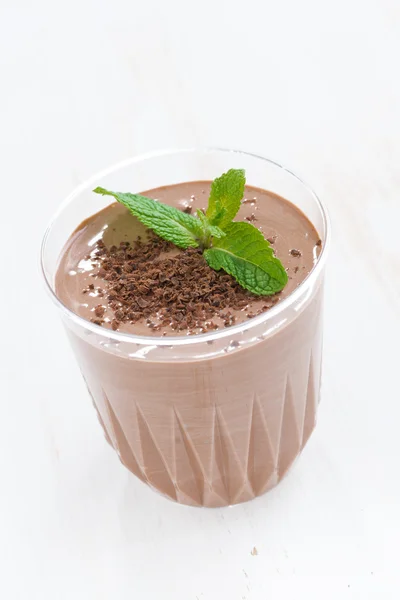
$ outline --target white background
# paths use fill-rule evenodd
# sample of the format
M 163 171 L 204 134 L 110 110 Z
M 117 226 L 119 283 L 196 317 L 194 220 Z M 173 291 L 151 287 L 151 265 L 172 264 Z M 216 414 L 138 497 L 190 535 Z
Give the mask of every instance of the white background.
M 400 509 L 400 376 L 399 357 L 400 311 L 400 5 L 398 0 L 249 0 L 244 1 L 104 0 L 2 0 L 0 7 L 1 310 L 0 559 L 0 597 L 9 600 L 163 600 L 396 599 L 400 598 L 399 563 Z M 39 240 L 47 220 L 70 190 L 94 172 L 131 155 L 167 146 L 217 145 L 238 148 L 272 157 L 294 169 L 314 187 L 330 209 L 335 234 L 327 278 L 323 397 L 317 430 L 289 477 L 273 492 L 248 504 L 220 511 L 179 507 L 150 491 L 124 469 L 104 440 L 55 311 L 42 290 L 37 267 Z

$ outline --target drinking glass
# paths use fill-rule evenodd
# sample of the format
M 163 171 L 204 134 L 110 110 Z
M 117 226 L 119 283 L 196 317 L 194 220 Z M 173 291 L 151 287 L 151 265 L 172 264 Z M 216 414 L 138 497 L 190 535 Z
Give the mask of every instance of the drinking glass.
M 166 496 L 180 503 L 198 506 L 218 507 L 246 501 L 264 493 L 279 482 L 302 450 L 314 428 L 320 392 L 322 336 L 323 280 L 331 230 L 326 211 L 314 192 L 290 171 L 274 161 L 243 152 L 218 149 L 187 149 L 154 153 L 129 159 L 93 177 L 70 194 L 51 221 L 42 242 L 41 261 L 46 286 L 64 324 L 105 436 L 125 466 L 142 481 Z M 199 335 L 162 337 L 133 335 L 103 328 L 78 316 L 59 300 L 55 292 L 55 277 L 61 253 L 68 238 L 80 223 L 109 204 L 111 200 L 91 193 L 95 186 L 136 192 L 185 181 L 210 180 L 231 168 L 245 168 L 247 184 L 271 191 L 290 201 L 305 214 L 317 230 L 322 241 L 322 250 L 313 270 L 291 295 L 260 315 L 225 329 Z

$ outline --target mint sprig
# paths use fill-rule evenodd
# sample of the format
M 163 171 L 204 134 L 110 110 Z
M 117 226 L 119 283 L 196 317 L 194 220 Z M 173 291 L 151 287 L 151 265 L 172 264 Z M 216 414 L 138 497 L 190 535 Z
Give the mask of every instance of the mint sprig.
M 200 247 L 209 266 L 216 270 L 222 269 L 234 277 L 241 286 L 257 295 L 270 295 L 282 290 L 288 281 L 288 276 L 280 260 L 276 258 L 270 245 L 259 230 L 250 223 L 232 222 L 238 211 L 243 197 L 245 184 L 245 171 L 238 169 L 232 169 L 212 182 L 208 207 L 205 214 L 200 210 L 193 216 L 157 201 L 137 194 L 114 192 L 98 187 L 93 192 L 105 195 L 110 195 L 125 206 L 146 226 L 153 230 L 157 235 L 181 248 Z

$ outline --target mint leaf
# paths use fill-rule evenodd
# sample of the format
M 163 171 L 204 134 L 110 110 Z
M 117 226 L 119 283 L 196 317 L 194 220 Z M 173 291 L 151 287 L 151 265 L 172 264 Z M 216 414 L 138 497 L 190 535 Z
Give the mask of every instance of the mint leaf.
M 204 256 L 209 266 L 216 270 L 222 269 L 234 277 L 241 286 L 258 295 L 270 295 L 282 290 L 288 280 L 287 274 L 281 262 L 273 256 L 273 251 L 269 243 L 263 236 L 261 232 L 249 223 L 233 222 L 225 230 L 226 236 L 214 242 L 213 247 L 204 251 Z
M 99 194 L 112 196 L 129 209 L 131 213 L 137 217 L 139 221 L 151 229 L 162 238 L 182 248 L 197 247 L 204 237 L 204 229 L 200 220 L 177 209 L 143 196 L 136 194 L 112 192 L 100 187 L 98 187 L 92 191 Z
M 201 222 L 203 229 L 206 234 L 208 234 L 213 237 L 220 238 L 224 237 L 226 234 L 218 227 L 214 225 L 211 225 L 208 220 L 204 213 L 201 209 L 197 209 L 196 213 L 198 217 Z
M 230 169 L 230 170 L 214 180 L 212 184 L 206 216 L 210 224 L 225 229 L 236 215 L 240 207 L 244 192 L 245 180 L 245 171 L 241 169 Z

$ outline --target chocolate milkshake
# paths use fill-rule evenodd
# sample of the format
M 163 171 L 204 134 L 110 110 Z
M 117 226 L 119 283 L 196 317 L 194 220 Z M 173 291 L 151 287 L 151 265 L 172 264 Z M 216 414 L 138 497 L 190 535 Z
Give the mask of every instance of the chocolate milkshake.
M 215 507 L 239 503 L 261 495 L 280 481 L 304 446 L 314 428 L 319 397 L 322 344 L 322 304 L 324 267 L 329 231 L 325 213 L 315 195 L 292 174 L 271 161 L 243 153 L 210 149 L 174 151 L 128 161 L 79 187 L 64 204 L 46 232 L 42 248 L 42 267 L 47 286 L 62 318 L 105 436 L 123 463 L 138 478 L 172 500 L 188 505 Z M 178 248 L 150 232 L 124 206 L 92 193 L 94 186 L 139 192 L 191 215 L 207 207 L 211 179 L 232 168 L 245 168 L 248 183 L 235 221 L 250 223 L 260 230 L 287 272 L 287 282 L 279 292 L 260 296 L 243 287 L 226 271 L 211 269 L 199 248 Z
M 223 348 L 213 349 L 217 341 L 208 339 L 209 356 L 199 358 L 183 347 L 179 360 L 154 360 L 136 354 L 120 352 L 121 342 L 94 343 L 71 332 L 71 340 L 107 439 L 117 452 L 123 464 L 143 481 L 178 502 L 202 506 L 222 506 L 245 501 L 265 492 L 281 479 L 306 442 L 314 426 L 319 386 L 321 349 L 320 322 L 321 291 L 317 290 L 311 302 L 290 322 L 277 333 L 264 331 L 250 344 L 246 338 L 246 329 L 237 333 L 234 326 L 246 324 L 285 301 L 311 272 L 322 249 L 319 234 L 305 216 L 293 205 L 275 194 L 248 186 L 237 219 L 252 222 L 269 240 L 288 272 L 289 281 L 281 293 L 262 298 L 240 288 L 229 275 L 212 271 L 195 251 L 188 253 L 156 240 L 123 205 L 113 203 L 84 221 L 70 237 L 61 256 L 56 276 L 55 291 L 61 302 L 76 314 L 104 329 L 140 336 L 164 338 L 224 331 Z M 160 276 L 174 265 L 179 255 L 184 256 L 183 264 L 198 265 L 200 260 L 211 274 L 223 305 L 203 305 L 212 312 L 195 312 L 190 322 L 177 320 L 170 309 L 167 319 L 160 319 L 159 302 L 149 311 L 154 290 L 143 289 L 137 293 L 135 310 L 124 311 L 123 296 L 111 295 L 124 284 L 124 269 L 140 256 L 142 270 L 158 265 L 155 288 L 172 294 L 171 308 L 177 304 L 176 295 L 187 280 L 192 290 L 197 290 L 198 273 L 191 272 L 182 278 Z M 205 207 L 210 191 L 210 181 L 196 181 L 145 191 L 144 195 L 189 212 Z M 227 284 L 230 294 L 223 298 Z M 206 296 L 213 296 L 208 286 Z

